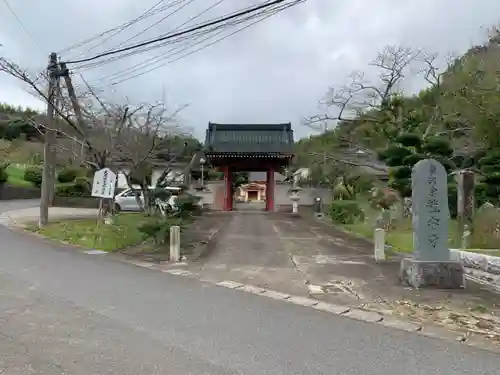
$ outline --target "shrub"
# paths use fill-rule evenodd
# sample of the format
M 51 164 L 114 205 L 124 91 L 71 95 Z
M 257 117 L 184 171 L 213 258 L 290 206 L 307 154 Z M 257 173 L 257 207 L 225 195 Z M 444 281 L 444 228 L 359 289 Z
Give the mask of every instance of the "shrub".
M 378 209 L 383 209 L 387 210 L 395 204 L 400 200 L 398 193 L 394 190 L 389 188 L 375 188 L 372 192 L 370 199 L 372 206 Z
M 159 218 L 152 221 L 148 221 L 142 224 L 137 229 L 147 237 L 145 238 L 153 238 L 156 244 L 163 244 L 169 241 L 170 235 L 170 228 L 175 225 L 180 226 L 182 231 L 182 220 L 179 218 Z
M 171 191 L 161 188 L 152 188 L 148 193 L 149 198 L 152 203 L 155 199 L 159 199 L 164 201 L 168 201 L 172 194 Z
M 69 197 L 75 197 L 90 196 L 91 192 L 91 186 L 90 182 L 87 178 L 83 177 L 77 177 L 72 184 L 62 185 L 57 186 L 56 191 L 57 196 Z
M 42 182 L 43 175 L 42 168 L 40 167 L 30 167 L 25 170 L 24 175 L 24 180 L 31 182 L 34 186 L 39 187 L 41 186 Z
M 364 212 L 361 208 L 358 202 L 355 201 L 341 200 L 331 202 L 329 210 L 329 214 L 332 220 L 339 223 L 344 224 L 353 224 L 359 221 L 364 220 Z
M 58 174 L 58 181 L 61 183 L 66 183 L 73 182 L 75 179 L 79 174 L 79 169 L 70 167 L 64 167 Z
M 20 138 L 23 133 L 22 129 L 22 125 L 16 122 L 11 122 L 7 127 L 5 130 L 4 138 L 7 140 L 12 141 L 12 140 Z
M 9 176 L 7 170 L 8 164 L 2 164 L 4 165 L 0 165 L 0 184 L 5 184 L 3 183 L 7 182 Z
M 184 217 L 188 217 L 201 211 L 201 209 L 198 203 L 201 198 L 188 193 L 184 193 L 179 195 L 174 204 L 178 207 L 180 216 Z
M 6 121 L 0 121 L 0 138 L 5 138 L 7 129 L 8 127 L 8 122 Z
M 76 177 L 74 181 L 75 187 L 84 193 L 84 195 L 90 195 L 91 193 L 92 187 L 92 183 L 90 179 L 86 177 Z

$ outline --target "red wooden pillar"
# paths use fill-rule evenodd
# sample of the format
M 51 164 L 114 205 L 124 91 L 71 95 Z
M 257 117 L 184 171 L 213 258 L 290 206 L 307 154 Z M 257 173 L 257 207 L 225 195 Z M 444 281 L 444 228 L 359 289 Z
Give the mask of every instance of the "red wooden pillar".
M 230 167 L 224 167 L 224 173 L 225 191 L 224 202 L 224 206 L 223 210 L 226 211 L 231 211 L 233 207 L 232 181 L 232 175 Z
M 275 208 L 274 196 L 275 190 L 275 175 L 274 168 L 270 166 L 267 170 L 266 185 L 266 211 L 270 212 L 274 212 Z

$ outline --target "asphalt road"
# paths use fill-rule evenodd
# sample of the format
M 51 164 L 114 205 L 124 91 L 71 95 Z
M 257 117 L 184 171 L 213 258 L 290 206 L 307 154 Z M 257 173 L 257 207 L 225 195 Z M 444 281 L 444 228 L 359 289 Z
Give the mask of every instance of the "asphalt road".
M 268 374 L 416 375 L 433 373 L 443 375 L 477 375 L 497 373 L 500 366 L 500 356 L 465 346 L 335 316 L 311 309 L 219 287 L 118 262 L 101 255 L 88 255 L 53 246 L 0 227 L 0 375 L 33 374 L 132 375 L 167 374 L 183 375 Z

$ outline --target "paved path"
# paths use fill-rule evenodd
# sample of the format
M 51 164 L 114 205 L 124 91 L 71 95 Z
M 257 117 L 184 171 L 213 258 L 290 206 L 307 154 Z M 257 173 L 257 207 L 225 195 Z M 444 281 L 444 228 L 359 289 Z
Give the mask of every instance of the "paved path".
M 34 200 L 23 202 L 18 200 L 19 207 L 15 208 L 17 204 L 13 202 L 0 210 L 0 215 L 2 220 L 11 220 L 18 224 L 35 223 L 39 221 L 40 213 L 38 201 Z M 63 207 L 49 207 L 49 221 L 55 221 L 68 218 L 72 219 L 97 217 L 98 213 L 97 209 Z
M 232 280 L 265 288 L 269 288 L 292 294 L 308 295 L 311 287 L 319 286 L 328 292 L 322 298 L 337 303 L 353 305 L 358 304 L 361 297 L 371 300 L 388 288 L 403 290 L 396 282 L 398 262 L 386 265 L 390 270 L 383 269 L 373 261 L 371 250 L 366 244 L 326 233 L 317 225 L 309 225 L 299 218 L 288 215 L 278 214 L 270 215 L 240 211 L 233 213 L 232 219 L 216 238 L 216 242 L 213 246 L 214 250 L 206 259 L 191 265 L 190 270 L 206 280 Z M 388 281 L 385 272 L 392 276 Z
M 166 274 L 119 262 L 97 255 L 88 255 L 49 245 L 0 227 L 0 374 L 5 375 L 32 374 L 124 375 L 175 374 L 213 375 L 254 374 L 299 374 L 358 375 L 362 374 L 409 375 L 432 373 L 443 375 L 495 374 L 500 366 L 500 359 L 497 355 L 452 343 L 331 315 L 323 312 Z M 252 223 L 260 233 L 271 235 L 268 219 L 256 216 Z M 246 224 L 236 217 L 229 228 L 240 228 Z M 240 242 L 255 241 L 264 246 L 260 238 L 244 238 Z M 252 250 L 265 252 L 265 248 L 254 246 Z M 239 242 L 233 238 L 235 248 Z
M 232 212 L 232 218 L 216 237 L 215 243 L 211 245 L 213 249 L 209 256 L 193 264 L 189 269 L 206 280 L 232 280 L 265 288 L 269 288 L 292 294 L 307 294 L 308 290 L 305 277 L 294 265 L 293 261 L 283 241 L 279 239 L 275 222 L 267 215 L 257 211 L 253 212 Z
M 26 199 L 24 200 L 20 200 L 0 201 L 0 213 L 2 213 L 13 210 L 18 210 L 28 208 L 34 208 L 39 207 L 39 204 L 40 200 L 38 199 Z

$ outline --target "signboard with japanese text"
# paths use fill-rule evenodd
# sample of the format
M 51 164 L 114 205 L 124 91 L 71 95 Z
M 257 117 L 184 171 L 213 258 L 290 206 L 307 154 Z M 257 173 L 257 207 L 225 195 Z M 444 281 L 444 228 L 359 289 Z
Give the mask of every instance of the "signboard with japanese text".
M 103 168 L 95 173 L 93 179 L 92 192 L 92 196 L 96 197 L 105 198 L 113 198 L 114 196 L 117 176 L 111 169 L 107 168 Z

